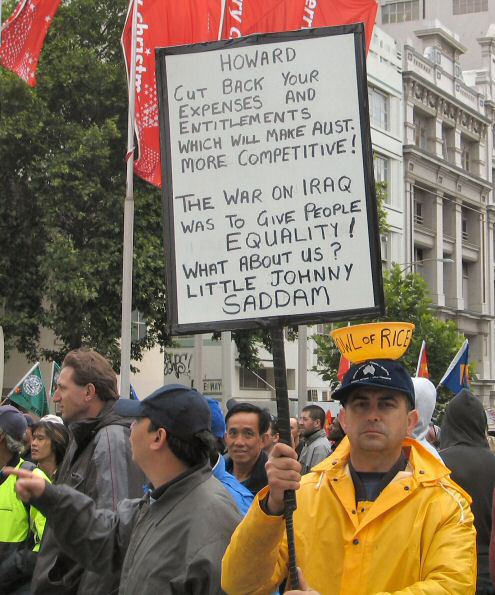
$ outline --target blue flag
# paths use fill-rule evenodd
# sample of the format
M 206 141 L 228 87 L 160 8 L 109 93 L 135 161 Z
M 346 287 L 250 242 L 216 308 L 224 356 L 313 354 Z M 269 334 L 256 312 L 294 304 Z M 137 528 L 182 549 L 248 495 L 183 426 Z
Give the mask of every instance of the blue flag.
M 463 388 L 469 388 L 469 347 L 468 340 L 466 339 L 446 371 L 439 384 L 444 386 L 456 394 Z
M 137 395 L 132 385 L 130 385 L 130 400 L 139 400 Z

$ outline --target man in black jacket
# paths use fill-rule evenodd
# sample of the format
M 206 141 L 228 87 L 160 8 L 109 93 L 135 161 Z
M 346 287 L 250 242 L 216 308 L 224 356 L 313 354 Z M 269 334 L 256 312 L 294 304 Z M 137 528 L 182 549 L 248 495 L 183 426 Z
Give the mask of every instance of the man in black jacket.
M 490 451 L 487 439 L 487 418 L 481 401 L 464 388 L 448 403 L 442 424 L 440 438 L 440 456 L 445 464 L 451 471 L 451 478 L 472 497 L 472 509 L 477 536 L 477 552 L 478 570 L 476 595 L 490 595 L 494 593 L 489 571 L 489 550 L 492 521 L 492 497 L 495 486 L 495 455 Z
M 28 472 L 12 470 L 18 476 L 17 489 L 20 496 L 44 512 L 54 528 L 55 537 L 70 556 L 77 557 L 84 566 L 102 574 L 106 572 L 117 573 L 122 569 L 119 593 L 129 595 L 171 595 L 182 593 L 193 595 L 220 594 L 221 559 L 241 516 L 231 496 L 212 474 L 208 459 L 214 440 L 210 430 L 210 411 L 205 398 L 194 389 L 179 385 L 169 385 L 159 389 L 142 401 L 121 401 L 116 405 L 117 412 L 137 418 L 132 427 L 131 440 L 134 460 L 151 481 L 152 489 L 143 498 L 121 502 L 116 511 L 97 509 L 91 499 L 66 486 L 49 486 Z
M 54 396 L 54 402 L 60 405 L 61 414 L 71 433 L 71 439 L 63 461 L 58 471 L 56 483 L 69 485 L 93 499 L 99 507 L 115 510 L 119 502 L 125 498 L 141 496 L 143 492 L 144 477 L 132 461 L 130 442 L 130 421 L 114 413 L 114 406 L 119 397 L 117 387 L 117 377 L 109 362 L 95 351 L 82 349 L 70 352 L 64 360 Z M 95 595 L 108 595 L 119 583 L 119 573 L 107 573 L 103 575 L 85 570 L 79 562 L 77 555 L 72 557 L 60 547 L 55 537 L 52 524 L 48 521 L 32 582 L 32 593 L 46 595 L 70 595 L 78 593 L 91 593 Z

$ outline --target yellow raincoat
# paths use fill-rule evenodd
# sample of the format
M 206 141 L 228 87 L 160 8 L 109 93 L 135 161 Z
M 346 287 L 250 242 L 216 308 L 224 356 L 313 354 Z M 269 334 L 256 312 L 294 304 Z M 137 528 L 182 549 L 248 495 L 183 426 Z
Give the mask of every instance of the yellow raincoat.
M 348 469 L 349 443 L 347 437 L 332 455 L 313 468 L 312 472 L 302 478 L 301 486 L 297 493 L 297 509 L 294 515 L 297 563 L 310 586 L 323 595 L 365 595 L 390 593 L 405 595 L 466 595 L 475 593 L 476 577 L 476 553 L 475 534 L 469 496 L 448 477 L 450 471 L 415 440 L 405 439 L 403 446 L 410 460 L 405 470 L 398 473 L 375 502 L 356 507 L 354 486 Z M 271 594 L 287 575 L 287 549 L 284 518 L 265 514 L 259 504 L 269 492 L 268 486 L 259 493 L 247 515 L 235 531 L 223 560 L 222 587 L 230 595 Z

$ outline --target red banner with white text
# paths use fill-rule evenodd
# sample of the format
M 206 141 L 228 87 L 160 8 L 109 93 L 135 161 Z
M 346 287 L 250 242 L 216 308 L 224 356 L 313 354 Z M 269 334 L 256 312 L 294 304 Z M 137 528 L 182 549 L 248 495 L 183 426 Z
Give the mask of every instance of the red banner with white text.
M 301 29 L 305 6 L 305 0 L 226 0 L 225 15 L 223 34 L 223 39 L 236 38 L 257 33 L 261 33 L 297 30 Z
M 307 28 L 333 26 L 363 22 L 365 26 L 366 44 L 368 50 L 370 45 L 378 6 L 376 0 L 227 0 L 226 5 L 224 28 L 224 38 L 238 37 L 255 33 L 261 33 L 296 30 Z
M 183 0 L 179 2 L 170 0 L 136 0 L 138 12 L 136 42 L 136 131 L 138 142 L 139 154 L 134 166 L 135 173 L 145 180 L 157 186 L 161 186 L 161 174 L 158 108 L 155 73 L 155 48 L 169 46 L 210 41 L 218 39 L 221 4 L 220 0 Z M 133 0 L 129 6 L 128 13 L 122 37 L 122 43 L 126 60 L 128 75 L 131 55 L 132 15 Z
M 155 75 L 155 48 L 169 46 L 218 40 L 222 10 L 223 0 L 137 0 L 138 18 L 136 48 L 136 131 L 138 142 L 139 154 L 134 166 L 135 173 L 145 180 L 157 186 L 161 186 L 161 175 L 158 109 Z M 226 0 L 222 38 L 235 38 L 256 33 L 298 30 L 303 28 L 328 26 L 365 22 L 367 48 L 370 44 L 377 7 L 376 0 Z M 131 0 L 122 38 L 128 73 L 131 50 L 132 7 L 135 0 Z
M 2 27 L 0 51 L 0 64 L 9 70 L 15 73 L 32 87 L 36 86 L 36 72 L 39 59 L 46 35 L 51 25 L 53 17 L 58 10 L 61 0 L 21 0 L 11 16 Z
M 302 28 L 322 27 L 333 26 L 363 22 L 365 26 L 366 46 L 367 52 L 370 46 L 378 7 L 376 0 L 305 0 L 305 7 Z

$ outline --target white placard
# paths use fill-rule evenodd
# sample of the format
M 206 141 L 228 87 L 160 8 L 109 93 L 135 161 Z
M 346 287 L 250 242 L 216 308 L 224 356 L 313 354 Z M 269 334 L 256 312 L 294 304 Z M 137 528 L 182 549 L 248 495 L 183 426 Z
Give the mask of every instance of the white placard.
M 258 43 L 204 51 L 161 55 L 161 84 L 162 152 L 164 156 L 168 226 L 169 309 L 172 308 L 175 331 L 197 325 L 202 328 L 229 326 L 236 329 L 236 322 L 268 318 L 302 317 L 308 320 L 337 319 L 340 314 L 379 308 L 381 274 L 378 244 L 377 236 L 376 209 L 370 190 L 372 183 L 370 146 L 367 114 L 362 114 L 365 84 L 356 67 L 356 40 L 359 36 L 349 33 L 290 39 Z

